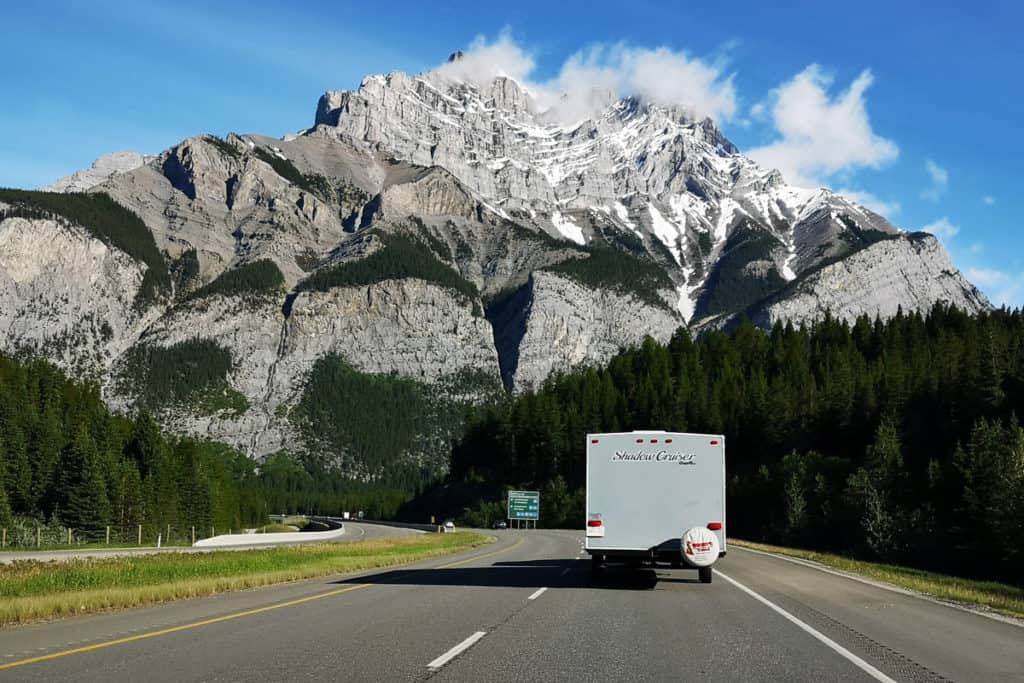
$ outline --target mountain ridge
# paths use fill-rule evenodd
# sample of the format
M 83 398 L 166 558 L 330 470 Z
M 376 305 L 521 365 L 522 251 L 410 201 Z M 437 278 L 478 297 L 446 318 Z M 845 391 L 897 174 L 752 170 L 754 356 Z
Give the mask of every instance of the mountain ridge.
M 695 119 L 682 107 L 658 107 L 630 97 L 611 102 L 599 116 L 570 124 L 549 120 L 524 88 L 504 77 L 479 85 L 431 75 L 368 76 L 357 91 L 329 92 L 319 99 L 313 128 L 279 139 L 259 135 L 193 136 L 128 170 L 115 170 L 85 189 L 94 196 L 110 196 L 149 229 L 171 275 L 169 287 L 137 310 L 126 303 L 149 267 L 133 258 L 102 271 L 76 255 L 118 248 L 84 230 L 42 268 L 25 235 L 59 233 L 45 218 L 16 217 L 20 204 L 0 213 L 0 289 L 27 318 L 0 338 L 4 348 L 51 357 L 66 367 L 101 379 L 108 403 L 127 412 L 139 403 L 131 384 L 131 355 L 207 338 L 232 358 L 221 385 L 243 397 L 232 408 L 201 415 L 192 405 L 165 405 L 160 420 L 182 431 L 223 439 L 259 456 L 287 447 L 310 448 L 293 416 L 320 358 L 339 357 L 355 372 L 406 377 L 430 386 L 449 386 L 437 399 L 473 402 L 501 383 L 513 391 L 529 390 L 563 369 L 600 363 L 649 336 L 665 343 L 681 325 L 693 331 L 730 325 L 742 314 L 768 327 L 776 321 L 810 322 L 830 312 L 847 320 L 951 303 L 971 313 L 989 308 L 987 300 L 955 270 L 935 237 L 901 232 L 884 218 L 828 190 L 789 187 L 777 171 L 763 169 L 740 153 L 709 119 Z M 202 289 L 225 274 L 258 262 L 274 264 L 280 278 L 258 292 Z M 113 309 L 64 304 L 65 286 L 75 293 L 69 301 L 122 301 Z M 480 375 L 458 391 L 450 378 L 469 372 Z M 406 453 L 413 462 L 435 462 L 426 453 Z

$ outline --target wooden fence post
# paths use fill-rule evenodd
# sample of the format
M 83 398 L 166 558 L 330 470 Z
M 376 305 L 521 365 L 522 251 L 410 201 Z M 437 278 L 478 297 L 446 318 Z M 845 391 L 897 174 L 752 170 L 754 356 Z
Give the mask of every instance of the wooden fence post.
M 141 545 L 142 543 L 142 526 L 140 523 L 138 526 L 138 545 L 142 546 Z
M 194 545 L 196 541 L 196 533 L 195 526 L 191 526 L 191 533 L 192 545 Z
M 110 527 L 108 524 L 106 527 L 106 545 L 110 545 Z

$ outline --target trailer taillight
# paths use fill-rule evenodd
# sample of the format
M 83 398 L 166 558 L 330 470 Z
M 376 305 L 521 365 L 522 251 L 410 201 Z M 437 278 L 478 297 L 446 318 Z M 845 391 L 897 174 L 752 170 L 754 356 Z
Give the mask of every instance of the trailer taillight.
M 589 520 L 587 524 L 588 527 L 599 527 L 603 526 L 603 524 L 602 520 Z
M 673 442 L 673 440 L 671 439 L 666 439 L 665 442 L 667 444 L 669 444 Z
M 723 526 L 721 522 L 710 522 L 707 524 L 707 528 L 714 531 L 721 530 Z
M 636 443 L 640 444 L 644 443 L 644 440 L 642 439 L 636 439 Z
M 599 441 L 598 439 L 592 439 L 591 442 L 592 444 L 596 444 L 600 442 Z
M 711 440 L 710 443 L 710 445 L 717 445 L 719 444 L 718 440 Z

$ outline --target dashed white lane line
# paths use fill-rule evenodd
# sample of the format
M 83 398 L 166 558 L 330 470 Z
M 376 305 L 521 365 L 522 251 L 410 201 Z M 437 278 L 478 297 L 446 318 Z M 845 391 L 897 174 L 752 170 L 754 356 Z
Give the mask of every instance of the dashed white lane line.
M 454 658 L 471 647 L 482 638 L 486 635 L 486 632 L 478 631 L 451 649 L 428 664 L 426 668 L 436 671 L 443 667 Z
M 547 589 L 547 587 L 540 588 L 527 598 L 531 601 L 536 599 L 542 595 Z
M 896 681 L 837 643 L 807 624 L 783 609 L 754 591 L 719 571 L 714 569 L 714 573 L 779 614 L 842 656 L 876 680 L 885 683 L 896 683 Z

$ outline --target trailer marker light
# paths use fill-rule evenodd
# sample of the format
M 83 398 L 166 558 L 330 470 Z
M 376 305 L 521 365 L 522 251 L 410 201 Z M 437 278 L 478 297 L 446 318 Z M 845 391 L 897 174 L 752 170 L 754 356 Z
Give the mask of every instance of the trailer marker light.
M 639 443 L 644 443 L 644 440 L 642 439 L 638 439 L 637 438 L 636 443 L 641 444 Z
M 591 443 L 594 444 L 600 443 L 599 442 L 599 440 L 597 439 L 592 439 Z
M 650 443 L 654 444 L 658 443 L 658 440 L 656 439 L 652 439 L 651 438 Z
M 712 440 L 711 442 L 710 440 L 710 445 L 718 445 L 718 440 Z
M 710 522 L 707 526 L 708 529 L 714 531 L 721 530 L 722 526 L 722 522 Z
M 671 439 L 667 439 L 666 438 L 665 443 L 671 443 L 674 441 Z
M 589 520 L 587 524 L 588 527 L 599 527 L 603 526 L 603 524 L 602 520 Z

